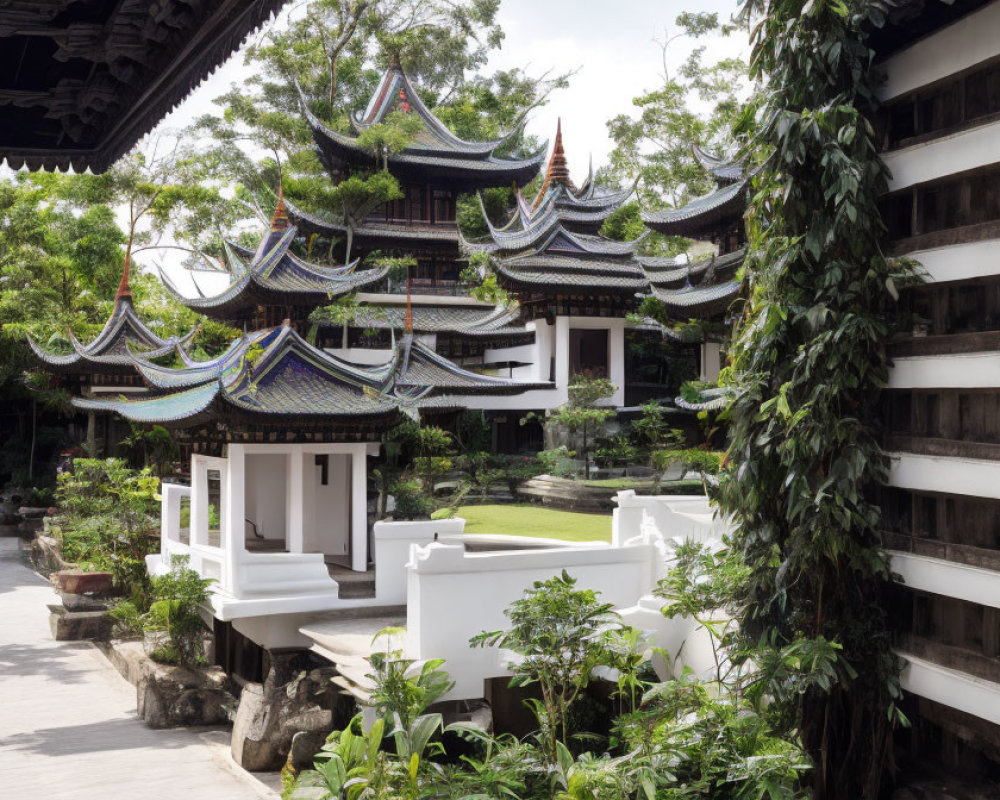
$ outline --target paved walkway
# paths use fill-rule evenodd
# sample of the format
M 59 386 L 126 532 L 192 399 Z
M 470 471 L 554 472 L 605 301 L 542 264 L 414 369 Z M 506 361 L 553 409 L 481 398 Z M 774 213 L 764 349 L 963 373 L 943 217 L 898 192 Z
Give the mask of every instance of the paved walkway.
M 118 674 L 99 651 L 90 643 L 62 643 L 51 640 L 46 605 L 57 600 L 49 584 L 28 568 L 15 548 L 18 540 L 0 539 L 0 798 L 49 798 L 53 800 L 116 800 L 120 798 L 154 798 L 164 800 L 273 800 L 277 794 L 231 761 L 226 730 L 148 729 L 135 715 L 135 689 Z M 276 785 L 276 776 L 267 776 L 268 784 Z

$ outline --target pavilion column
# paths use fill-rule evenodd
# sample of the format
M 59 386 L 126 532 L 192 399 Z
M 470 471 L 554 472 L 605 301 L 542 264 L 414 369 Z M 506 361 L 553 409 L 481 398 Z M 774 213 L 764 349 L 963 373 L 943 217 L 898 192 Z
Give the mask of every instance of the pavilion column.
M 225 490 L 226 494 L 225 503 L 226 510 L 224 538 L 222 543 L 225 551 L 223 575 L 223 588 L 236 596 L 240 596 L 240 589 L 238 585 L 240 566 L 245 549 L 245 493 L 246 489 L 245 470 L 245 454 L 243 446 L 230 444 L 228 448 Z
M 565 316 L 557 316 L 555 322 L 555 346 L 554 350 L 555 364 L 555 383 L 561 402 L 566 402 L 568 395 L 567 389 L 570 377 L 570 318 Z
M 294 450 L 287 457 L 286 467 L 287 471 L 286 540 L 287 548 L 290 553 L 302 553 L 304 549 L 304 525 L 305 521 L 304 484 L 305 477 L 304 462 L 304 456 L 302 452 Z
M 96 412 L 90 409 L 87 413 L 87 422 L 85 448 L 88 457 L 97 457 L 96 428 Z
M 350 502 L 351 570 L 362 572 L 367 570 L 368 554 L 367 491 L 367 444 L 352 445 L 351 462 Z
M 615 320 L 611 325 L 608 335 L 609 359 L 609 378 L 616 389 L 613 399 L 614 404 L 619 406 L 624 405 L 626 377 L 625 368 L 625 320 Z

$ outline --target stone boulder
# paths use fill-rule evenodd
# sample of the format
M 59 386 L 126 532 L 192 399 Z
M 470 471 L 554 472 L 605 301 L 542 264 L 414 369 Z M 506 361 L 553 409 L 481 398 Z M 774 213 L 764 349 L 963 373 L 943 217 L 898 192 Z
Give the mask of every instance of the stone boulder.
M 188 668 L 158 663 L 147 657 L 142 643 L 135 641 L 115 641 L 103 649 L 118 671 L 136 687 L 138 716 L 151 728 L 228 725 L 232 708 L 235 704 L 234 684 L 219 667 Z
M 282 652 L 268 651 L 269 668 L 263 684 L 247 682 L 243 687 L 234 723 L 231 747 L 234 760 L 245 769 L 251 771 L 273 771 L 284 767 L 295 742 L 293 760 L 307 765 L 334 726 L 333 710 L 338 700 L 337 690 L 330 679 L 337 673 L 333 667 L 318 667 L 314 665 L 312 655 L 305 651 Z

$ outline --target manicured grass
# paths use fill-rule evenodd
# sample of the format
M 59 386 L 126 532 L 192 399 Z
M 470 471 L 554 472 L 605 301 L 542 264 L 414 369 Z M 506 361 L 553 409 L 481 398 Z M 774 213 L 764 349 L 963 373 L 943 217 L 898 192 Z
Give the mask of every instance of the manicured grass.
M 583 542 L 594 541 L 610 541 L 612 516 L 562 511 L 535 505 L 505 505 L 473 505 L 459 507 L 456 516 L 466 519 L 465 533 L 474 534 L 490 534 L 523 536 L 539 538 L 552 538 Z
M 642 480 L 632 478 L 622 477 L 620 478 L 614 478 L 595 480 L 589 480 L 585 481 L 585 486 L 596 488 L 620 489 L 643 488 L 647 488 L 653 486 L 653 481 L 649 479 Z

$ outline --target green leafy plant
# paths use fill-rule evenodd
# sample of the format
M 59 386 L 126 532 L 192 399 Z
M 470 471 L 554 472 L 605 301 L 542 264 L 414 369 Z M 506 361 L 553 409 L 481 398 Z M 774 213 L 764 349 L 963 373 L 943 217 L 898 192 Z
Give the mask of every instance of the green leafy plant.
M 750 570 L 739 601 L 741 643 L 759 665 L 784 665 L 781 680 L 769 680 L 772 718 L 782 721 L 790 737 L 796 730 L 815 766 L 810 778 L 815 798 L 865 800 L 880 796 L 891 776 L 893 728 L 904 720 L 898 708 L 900 660 L 893 653 L 884 595 L 893 577 L 879 536 L 879 512 L 871 490 L 888 479 L 888 459 L 879 444 L 879 395 L 888 378 L 886 344 L 900 280 L 910 269 L 886 258 L 878 199 L 889 187 L 872 122 L 878 82 L 867 37 L 885 21 L 889 4 L 875 0 L 822 0 L 804 4 L 791 0 L 745 0 L 742 13 L 754 23 L 751 74 L 762 86 L 741 124 L 759 161 L 747 218 L 749 296 L 729 349 L 730 364 L 719 382 L 731 384 L 735 396 L 729 410 L 731 443 L 719 493 L 720 507 L 737 525 L 733 545 Z
M 568 401 L 564 405 L 548 411 L 545 418 L 546 424 L 559 426 L 581 437 L 580 452 L 584 460 L 584 476 L 589 475 L 590 453 L 594 436 L 602 430 L 610 419 L 615 416 L 614 408 L 598 405 L 601 401 L 611 397 L 617 389 L 607 378 L 594 377 L 580 374 L 572 376 L 568 388 Z M 529 415 L 522 420 L 522 425 L 533 416 Z
M 58 475 L 56 495 L 59 512 L 54 520 L 66 559 L 91 568 L 113 572 L 116 587 L 123 595 L 147 586 L 145 556 L 158 549 L 159 479 L 148 469 L 132 470 L 120 459 L 75 459 L 73 469 Z
M 507 666 L 513 671 L 512 686 L 538 685 L 542 699 L 531 703 L 540 726 L 542 749 L 549 762 L 555 764 L 559 759 L 559 747 L 568 741 L 570 709 L 590 681 L 593 668 L 611 661 L 607 640 L 609 632 L 620 630 L 623 626 L 611 604 L 601 602 L 596 591 L 576 588 L 576 580 L 564 570 L 561 575 L 542 581 L 538 581 L 504 612 L 510 622 L 510 629 L 482 633 L 469 640 L 474 647 L 494 646 L 508 649 L 517 654 L 518 659 Z
M 121 601 L 112 608 L 111 615 L 116 622 L 116 634 L 121 635 L 146 634 L 151 640 L 150 657 L 157 661 L 189 667 L 205 663 L 205 635 L 211 630 L 201 616 L 201 609 L 208 603 L 209 589 L 214 580 L 201 578 L 188 564 L 187 556 L 173 556 L 168 574 L 152 577 L 151 601 L 147 609 L 141 609 L 139 600 L 134 599 Z

